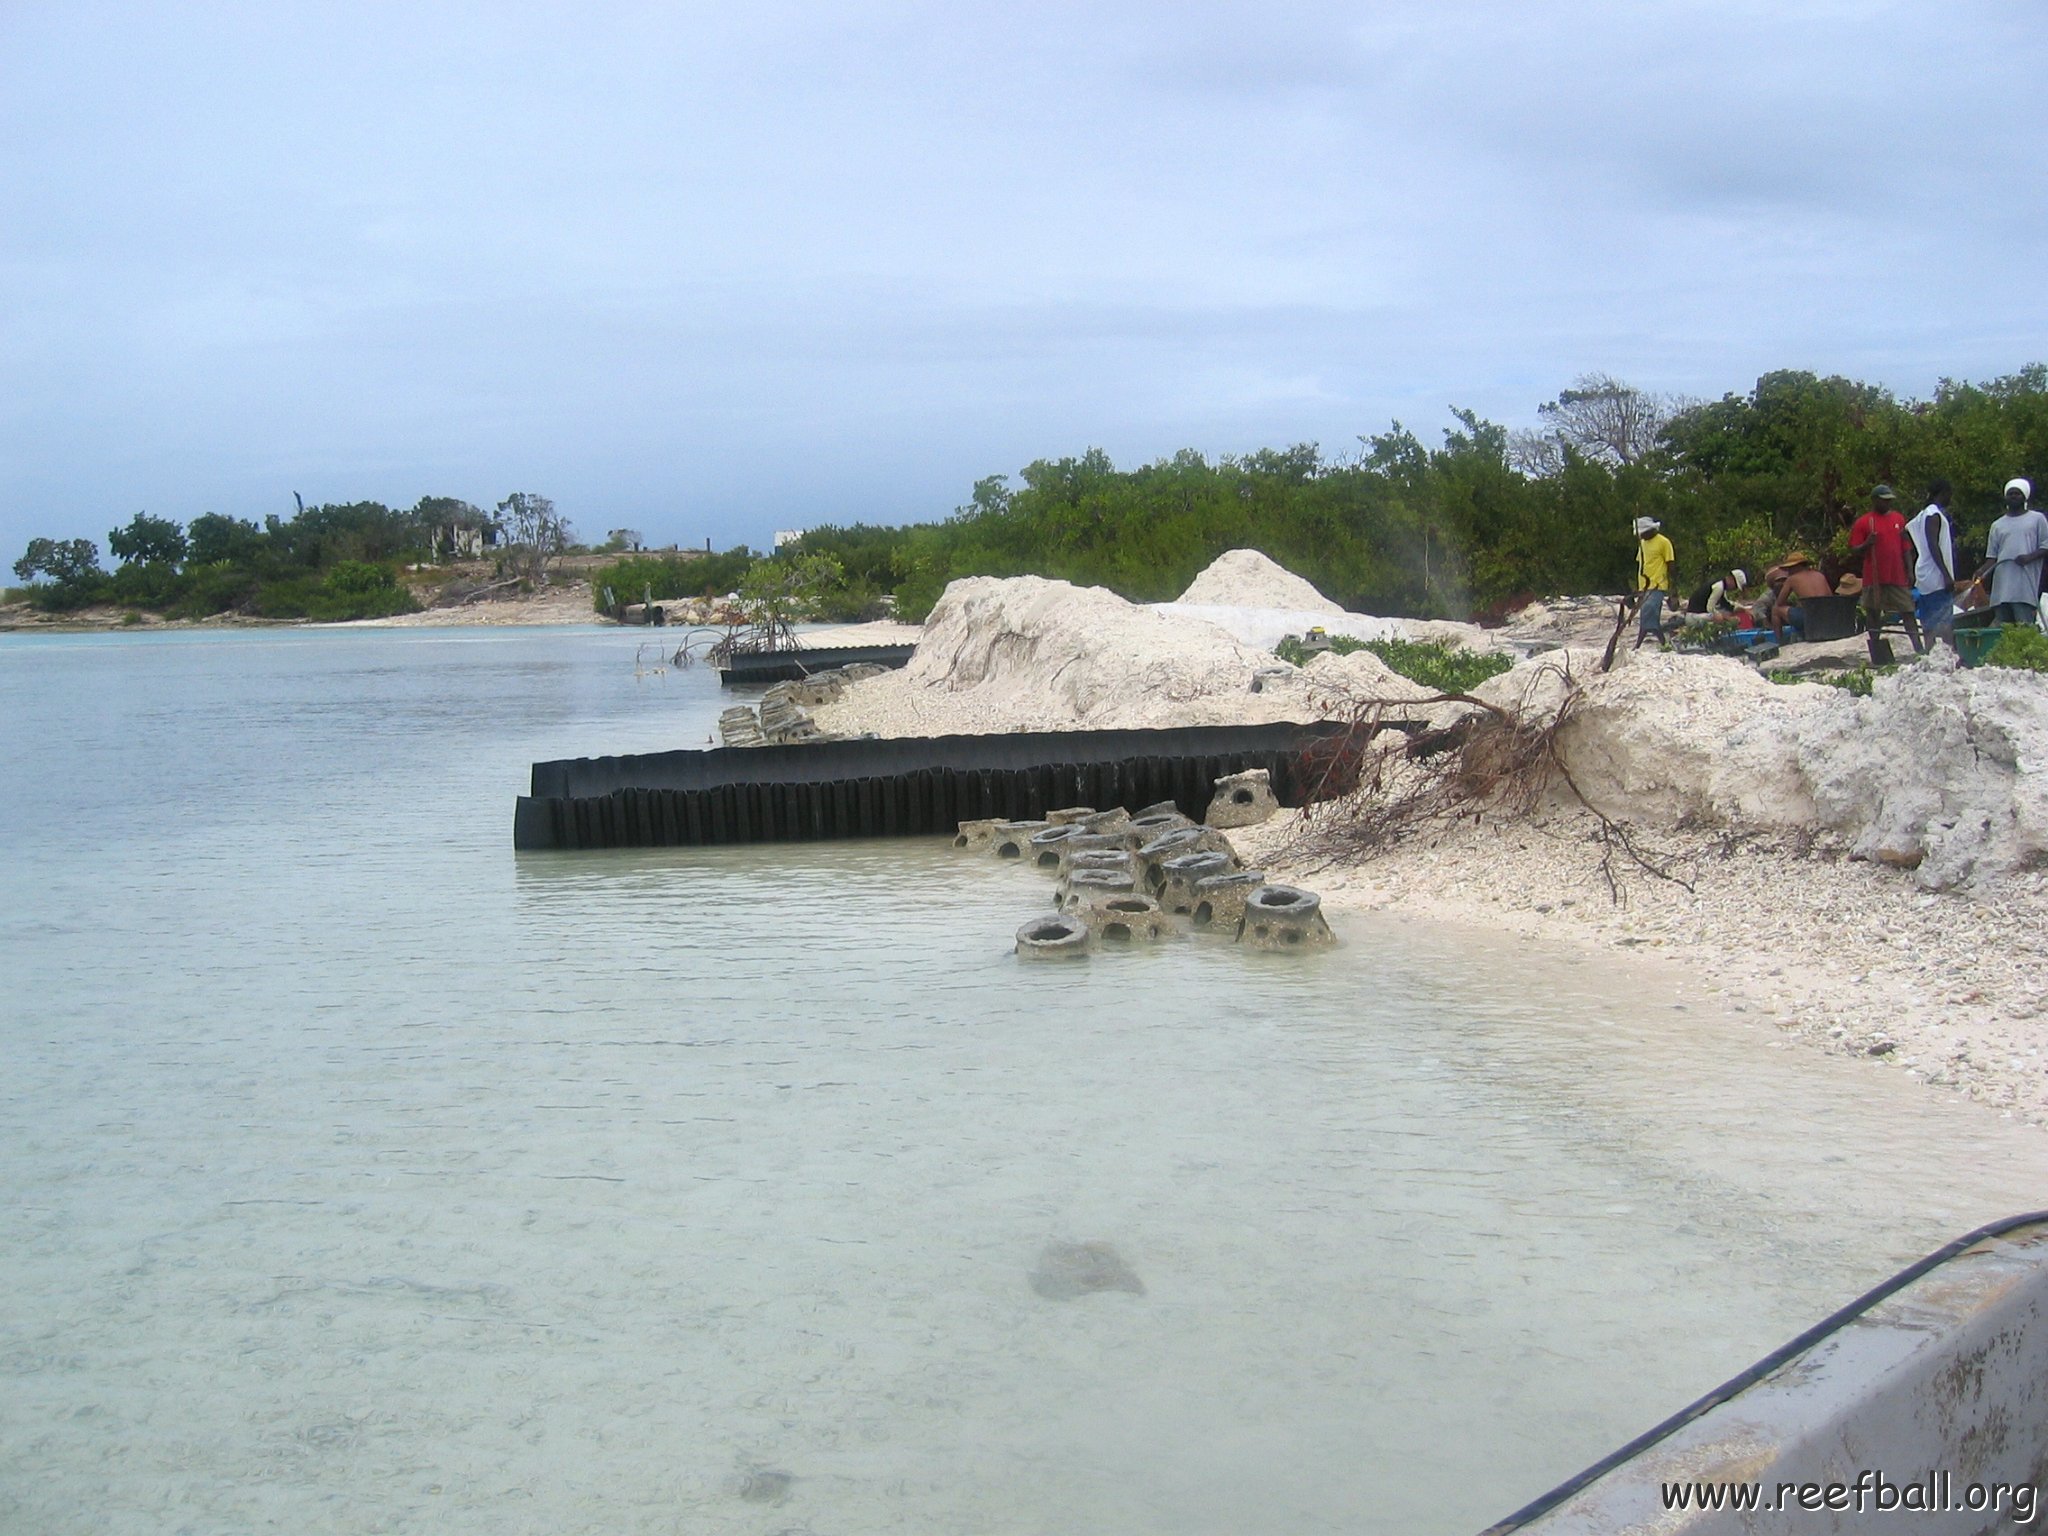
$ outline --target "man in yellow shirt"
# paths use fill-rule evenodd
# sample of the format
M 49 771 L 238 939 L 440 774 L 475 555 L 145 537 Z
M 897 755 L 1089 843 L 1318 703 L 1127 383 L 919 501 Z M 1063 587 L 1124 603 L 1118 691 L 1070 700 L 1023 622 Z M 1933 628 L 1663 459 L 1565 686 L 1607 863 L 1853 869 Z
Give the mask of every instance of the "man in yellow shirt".
M 1635 644 L 1638 649 L 1645 639 L 1653 635 L 1661 640 L 1663 604 L 1671 588 L 1671 570 L 1675 552 L 1669 540 L 1661 532 L 1661 523 L 1647 516 L 1635 519 L 1634 530 L 1638 538 L 1638 579 L 1636 591 L 1640 594 L 1638 631 Z

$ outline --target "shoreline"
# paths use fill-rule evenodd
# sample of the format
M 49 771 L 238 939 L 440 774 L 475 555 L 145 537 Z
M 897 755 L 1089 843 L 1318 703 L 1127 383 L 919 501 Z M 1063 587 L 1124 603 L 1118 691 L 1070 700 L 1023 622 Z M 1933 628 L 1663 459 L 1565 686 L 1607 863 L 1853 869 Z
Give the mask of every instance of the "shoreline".
M 1839 846 L 1795 847 L 1788 838 L 1713 832 L 1647 834 L 1660 853 L 1678 855 L 1692 890 L 1624 864 L 1610 896 L 1591 818 L 1554 804 L 1522 820 L 1469 820 L 1354 861 L 1317 857 L 1298 842 L 1301 812 L 1229 833 L 1249 866 L 1317 892 L 1332 913 L 1369 912 L 1507 936 L 1609 961 L 1678 963 L 1693 971 L 1702 1002 L 1774 1023 L 1785 1045 L 1856 1058 L 1871 1070 L 1888 1069 L 2035 1127 L 2048 1127 L 2048 969 L 2031 963 L 2033 942 L 2048 929 L 2048 874 L 2024 870 L 1949 890 L 1926 890 L 1906 870 L 1848 857 Z M 885 737 L 957 729 L 1086 728 L 1026 689 L 915 687 L 900 671 L 858 686 L 820 713 L 833 730 L 872 730 Z M 587 582 L 520 599 L 346 623 L 250 620 L 50 623 L 17 626 L 16 633 L 299 628 L 611 627 L 591 610 Z M 806 630 L 810 645 L 905 643 L 926 632 L 920 626 L 884 621 Z M 1188 699 L 1170 710 L 1181 719 L 1215 712 Z
M 256 618 L 228 613 L 195 620 L 172 620 L 146 614 L 130 622 L 128 609 L 106 606 L 60 615 L 48 615 L 19 604 L 0 608 L 0 634 L 76 634 L 222 630 L 501 627 L 589 627 L 629 631 L 639 627 L 614 623 L 593 609 L 590 583 L 580 581 L 556 586 L 525 596 L 361 620 L 331 621 Z M 802 627 L 799 638 L 808 646 L 916 643 L 923 626 L 888 620 L 860 623 Z M 637 629 L 648 638 L 712 626 L 675 625 Z
M 2032 769 L 2047 680 L 1957 672 L 1945 661 L 1907 668 L 1866 700 L 1815 684 L 1773 685 L 1739 662 L 1626 651 L 1578 720 L 1572 753 L 1581 784 L 1657 858 L 1677 857 L 1691 889 L 1620 862 L 1610 897 L 1597 820 L 1552 792 L 1526 817 L 1481 813 L 1364 857 L 1317 859 L 1292 838 L 1300 812 L 1229 833 L 1248 866 L 1318 893 L 1334 913 L 1369 910 L 1517 936 L 1577 955 L 1680 962 L 1694 972 L 1702 1002 L 1775 1023 L 1784 1045 L 1856 1058 L 1867 1070 L 1897 1072 L 2031 1126 L 2048 1126 L 2048 970 L 2035 959 L 2048 908 L 2032 795 L 1992 831 L 1998 795 L 2011 799 Z M 1246 682 L 1273 660 L 1210 624 L 1145 610 L 1104 592 L 1031 578 L 976 579 L 949 587 L 909 668 L 857 683 L 816 714 L 824 730 L 894 737 L 969 731 L 1095 729 L 1320 717 L 1317 701 L 1413 690 L 1366 654 L 1318 658 L 1278 688 L 1251 694 Z M 1237 561 L 1240 601 L 1300 609 L 1323 598 L 1278 567 Z M 1540 665 L 1503 675 L 1502 704 L 1541 711 Z M 1563 635 L 1545 604 L 1543 641 L 1581 640 L 1613 620 L 1584 602 Z M 1900 720 L 1940 720 L 1941 737 L 1896 738 Z
M 2032 942 L 2048 927 L 2048 880 L 2039 874 L 2004 881 L 1989 890 L 1924 891 L 1887 866 L 1809 853 L 1800 857 L 1760 840 L 1714 844 L 1690 870 L 1692 891 L 1630 867 L 1619 872 L 1619 899 L 1608 892 L 1589 818 L 1553 811 L 1518 822 L 1471 824 L 1392 848 L 1362 862 L 1335 864 L 1308 855 L 1294 842 L 1302 813 L 1285 810 L 1271 822 L 1230 832 L 1248 866 L 1316 892 L 1332 912 L 1375 912 L 1520 938 L 1605 961 L 1677 963 L 1693 972 L 1702 1003 L 1774 1023 L 1787 1045 L 1856 1058 L 1871 1069 L 1896 1071 L 2035 1127 L 2048 1126 L 2048 1057 L 2043 1052 L 2048 976 L 2033 960 Z

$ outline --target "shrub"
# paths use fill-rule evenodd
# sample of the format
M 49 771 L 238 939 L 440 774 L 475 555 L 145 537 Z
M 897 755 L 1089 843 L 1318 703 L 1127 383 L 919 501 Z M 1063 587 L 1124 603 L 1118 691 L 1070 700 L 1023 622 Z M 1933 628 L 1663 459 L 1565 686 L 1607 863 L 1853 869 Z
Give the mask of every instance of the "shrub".
M 1841 689 L 1857 697 L 1869 697 L 1877 677 L 1889 675 L 1898 670 L 1898 664 L 1888 664 L 1873 668 L 1867 666 L 1836 672 L 1801 673 L 1784 670 L 1773 670 L 1766 674 L 1769 681 L 1783 685 L 1813 683 Z
M 199 567 L 189 567 L 183 577 L 179 595 L 166 611 L 172 618 L 197 619 L 240 609 L 249 603 L 257 589 L 258 577 L 245 566 L 218 564 Z
M 363 562 L 344 561 L 331 568 L 325 577 L 306 575 L 262 583 L 249 603 L 258 616 L 276 619 L 304 618 L 327 623 L 382 617 L 417 611 L 419 605 L 411 593 L 397 584 L 388 568 Z
M 1716 653 L 1727 637 L 1742 626 L 1743 620 L 1739 615 L 1713 616 L 1706 624 L 1688 624 L 1672 636 L 1670 643 L 1673 650 L 1681 652 Z
M 590 577 L 595 609 L 607 612 L 606 593 L 609 588 L 613 602 L 620 605 L 642 602 L 650 591 L 655 603 L 718 594 L 733 590 L 755 560 L 744 546 L 717 555 L 642 554 L 615 561 L 593 570 Z
M 1340 655 L 1363 651 L 1373 653 L 1397 674 L 1442 693 L 1462 693 L 1512 668 L 1513 658 L 1503 654 L 1478 652 L 1445 643 L 1392 640 L 1364 641 L 1346 635 L 1330 636 L 1330 651 Z M 1310 658 L 1299 640 L 1289 636 L 1276 648 L 1275 655 L 1300 667 Z
M 2048 636 L 2031 625 L 2007 625 L 1986 656 L 1985 663 L 1989 665 L 2040 673 L 2048 672 Z

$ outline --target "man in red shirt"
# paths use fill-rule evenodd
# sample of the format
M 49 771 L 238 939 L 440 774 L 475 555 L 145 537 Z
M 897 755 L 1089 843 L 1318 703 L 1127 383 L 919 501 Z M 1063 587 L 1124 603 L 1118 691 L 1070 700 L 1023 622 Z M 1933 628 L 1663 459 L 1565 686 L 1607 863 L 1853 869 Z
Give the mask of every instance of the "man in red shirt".
M 1879 484 L 1872 492 L 1872 509 L 1857 519 L 1850 531 L 1850 550 L 1862 556 L 1862 604 L 1872 664 L 1890 660 L 1890 651 L 1881 638 L 1880 629 L 1888 612 L 1900 614 L 1916 655 L 1924 652 L 1926 647 L 1916 615 L 1911 586 L 1912 561 L 1905 517 L 1896 508 L 1894 493 L 1888 485 Z

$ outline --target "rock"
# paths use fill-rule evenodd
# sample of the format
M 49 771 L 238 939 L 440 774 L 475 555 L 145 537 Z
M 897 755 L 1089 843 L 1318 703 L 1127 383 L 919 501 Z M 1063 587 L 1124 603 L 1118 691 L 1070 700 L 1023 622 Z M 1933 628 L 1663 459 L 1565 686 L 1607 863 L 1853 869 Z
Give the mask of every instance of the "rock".
M 1045 1246 L 1028 1278 L 1031 1288 L 1043 1298 L 1066 1301 L 1103 1291 L 1120 1291 L 1141 1296 L 1147 1294 L 1144 1284 L 1109 1243 L 1098 1241 L 1079 1243 L 1056 1242 Z

